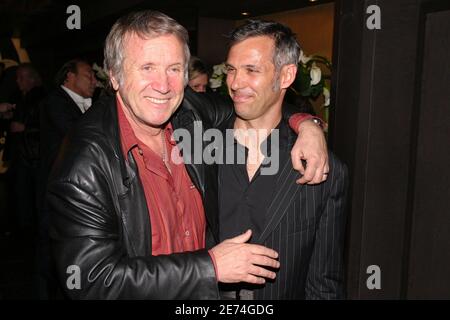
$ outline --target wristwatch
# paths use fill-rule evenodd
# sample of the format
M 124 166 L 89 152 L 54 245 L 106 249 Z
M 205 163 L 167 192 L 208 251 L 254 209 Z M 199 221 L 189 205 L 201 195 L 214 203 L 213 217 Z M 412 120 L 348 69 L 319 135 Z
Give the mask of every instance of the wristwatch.
M 316 117 L 312 117 L 311 120 L 318 125 L 323 129 L 324 128 L 324 124 L 322 120 L 320 118 Z

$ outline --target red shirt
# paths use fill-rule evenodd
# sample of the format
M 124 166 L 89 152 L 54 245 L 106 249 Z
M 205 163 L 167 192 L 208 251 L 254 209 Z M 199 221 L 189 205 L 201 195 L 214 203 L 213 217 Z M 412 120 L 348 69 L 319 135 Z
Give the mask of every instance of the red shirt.
M 172 160 L 170 155 L 174 152 L 179 156 L 179 151 L 172 137 L 172 127 L 169 122 L 164 129 L 170 172 L 165 165 L 160 155 L 153 151 L 137 138 L 122 109 L 122 105 L 117 100 L 117 106 L 122 148 L 125 159 L 127 159 L 127 153 L 131 149 L 138 168 L 145 195 L 152 228 L 152 256 L 197 250 L 205 248 L 205 215 L 201 196 L 188 175 L 184 163 L 175 164 Z

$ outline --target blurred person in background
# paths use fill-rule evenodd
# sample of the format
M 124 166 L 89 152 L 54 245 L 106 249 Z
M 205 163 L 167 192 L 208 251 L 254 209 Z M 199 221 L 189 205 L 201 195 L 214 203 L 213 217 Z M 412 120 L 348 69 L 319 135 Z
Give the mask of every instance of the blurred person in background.
M 26 63 L 19 65 L 17 72 L 17 84 L 21 92 L 21 97 L 16 105 L 10 125 L 10 134 L 9 141 L 11 148 L 10 153 L 11 173 L 14 195 L 13 203 L 15 208 L 18 225 L 22 231 L 29 232 L 33 226 L 37 208 L 37 198 L 38 178 L 40 151 L 40 128 L 39 115 L 41 103 L 46 95 L 45 89 L 42 85 L 41 77 L 33 65 Z
M 189 80 L 188 84 L 194 91 L 203 93 L 207 90 L 209 75 L 208 69 L 205 63 L 197 57 L 192 56 L 189 62 Z

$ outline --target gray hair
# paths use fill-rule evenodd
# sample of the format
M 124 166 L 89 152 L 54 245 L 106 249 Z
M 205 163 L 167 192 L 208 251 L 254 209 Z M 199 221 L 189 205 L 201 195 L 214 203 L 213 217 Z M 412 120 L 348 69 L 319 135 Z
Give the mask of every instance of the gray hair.
M 296 36 L 289 27 L 279 23 L 271 21 L 255 20 L 248 20 L 244 25 L 240 26 L 233 30 L 230 36 L 230 41 L 229 46 L 230 48 L 240 42 L 253 37 L 262 36 L 268 36 L 274 40 L 274 44 L 273 61 L 277 75 L 280 71 L 282 66 L 289 64 L 293 64 L 297 65 L 300 56 L 301 48 L 296 39 Z
M 135 34 L 143 38 L 151 38 L 166 35 L 173 35 L 177 37 L 183 45 L 184 51 L 185 64 L 184 69 L 185 83 L 188 83 L 188 63 L 190 59 L 190 52 L 188 44 L 189 38 L 187 30 L 175 20 L 160 12 L 149 10 L 134 12 L 118 19 L 112 28 L 105 41 L 104 56 L 104 66 L 107 71 L 118 78 L 119 83 L 123 83 L 124 41 L 130 34 Z

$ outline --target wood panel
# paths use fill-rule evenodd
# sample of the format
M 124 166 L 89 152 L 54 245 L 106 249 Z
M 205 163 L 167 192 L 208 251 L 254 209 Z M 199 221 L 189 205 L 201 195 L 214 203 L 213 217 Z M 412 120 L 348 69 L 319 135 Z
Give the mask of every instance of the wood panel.
M 333 87 L 332 98 L 335 106 L 330 119 L 330 143 L 332 148 L 349 167 L 351 179 L 347 244 L 347 288 L 349 298 L 390 299 L 413 297 L 443 297 L 448 293 L 446 286 L 437 279 L 448 279 L 441 274 L 445 268 L 450 269 L 448 255 L 442 252 L 448 245 L 449 223 L 448 202 L 442 201 L 443 193 L 448 196 L 448 169 L 442 169 L 444 164 L 448 164 L 449 149 L 443 145 L 448 145 L 448 86 L 448 53 L 442 44 L 446 39 L 448 48 L 448 25 L 437 18 L 427 26 L 428 37 L 424 37 L 423 11 L 431 8 L 435 11 L 449 1 L 427 0 L 365 0 L 337 0 L 335 34 Z M 381 8 L 381 30 L 369 30 L 366 26 L 366 8 L 374 3 Z M 378 265 L 381 270 L 381 290 L 369 290 L 365 283 L 369 276 L 366 271 L 369 265 Z M 420 118 L 416 111 L 420 100 Z M 430 72 L 422 77 L 422 58 L 424 72 Z M 417 95 L 418 88 L 426 97 Z M 440 116 L 439 121 L 431 121 L 436 116 Z M 432 172 L 439 177 L 430 177 Z M 432 25 L 437 31 L 431 31 Z
M 319 5 L 309 7 L 257 17 L 266 20 L 273 20 L 287 25 L 295 32 L 302 47 L 306 54 L 319 54 L 331 59 L 332 55 L 334 15 L 334 3 L 329 3 L 325 4 Z
M 423 21 L 424 37 L 420 47 L 422 52 L 418 67 L 421 71 L 420 76 L 416 78 L 418 94 L 416 96 L 417 106 L 414 112 L 417 120 L 417 133 L 414 137 L 416 147 L 412 155 L 414 166 L 412 174 L 411 215 L 410 252 L 409 253 L 406 293 L 408 298 L 450 298 L 450 186 L 449 182 L 450 172 L 450 154 L 449 150 L 450 132 L 450 91 L 448 90 L 450 81 L 450 17 L 450 3 L 446 11 L 425 12 Z

